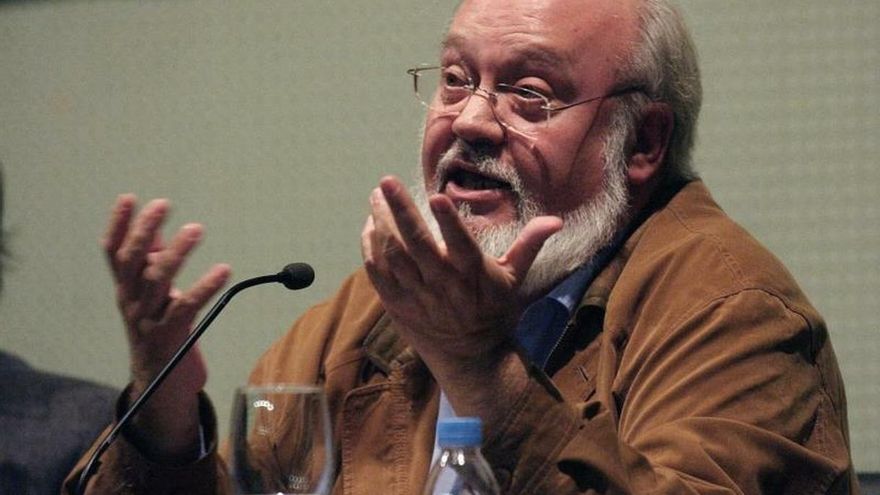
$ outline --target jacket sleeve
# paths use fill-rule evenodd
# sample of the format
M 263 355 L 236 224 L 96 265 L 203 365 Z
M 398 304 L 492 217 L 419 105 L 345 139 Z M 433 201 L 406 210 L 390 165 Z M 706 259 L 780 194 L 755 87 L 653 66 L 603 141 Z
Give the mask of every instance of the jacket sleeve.
M 225 495 L 230 493 L 226 464 L 223 459 L 228 457 L 228 447 L 225 442 L 218 448 L 215 412 L 206 395 L 202 393 L 200 413 L 207 453 L 196 462 L 183 466 L 169 466 L 150 461 L 123 432 L 103 455 L 101 464 L 89 482 L 87 494 L 163 495 L 167 494 L 204 495 Z M 284 383 L 318 383 L 322 378 L 324 357 L 332 341 L 339 320 L 353 320 L 364 328 L 370 328 L 381 313 L 381 308 L 372 292 L 362 288 L 370 286 L 365 272 L 360 271 L 348 279 L 337 293 L 327 301 L 310 308 L 283 337 L 274 343 L 262 356 L 249 375 L 249 384 Z M 68 476 L 62 488 L 62 495 L 74 495 L 80 475 L 97 443 L 79 462 Z M 355 332 L 341 336 L 358 341 L 360 335 Z M 117 407 L 117 419 L 124 405 L 121 398 Z M 348 348 L 355 344 L 349 343 L 338 346 Z M 127 397 L 127 390 L 121 397 Z
M 146 457 L 123 431 L 102 456 L 87 485 L 86 494 L 155 495 L 185 494 L 190 495 L 223 495 L 229 493 L 225 481 L 225 468 L 217 453 L 217 439 L 216 418 L 211 403 L 203 392 L 200 397 L 200 407 L 201 423 L 207 452 L 195 462 L 185 465 L 167 465 L 156 462 Z M 66 479 L 61 490 L 62 495 L 78 495 L 76 491 L 80 477 L 89 459 L 106 432 L 116 425 L 114 421 L 80 460 Z M 117 403 L 117 421 L 125 406 L 126 389 Z
M 638 328 L 622 339 L 613 338 L 615 331 L 608 330 L 602 335 L 596 393 L 584 402 L 566 401 L 541 371 L 533 371 L 530 386 L 512 407 L 504 423 L 483 448 L 507 494 L 599 494 L 772 493 L 795 494 L 848 493 L 849 456 L 841 419 L 827 392 L 824 371 L 814 360 L 827 344 L 823 328 L 816 328 L 776 297 L 760 290 L 746 290 L 713 300 L 682 318 L 674 328 Z

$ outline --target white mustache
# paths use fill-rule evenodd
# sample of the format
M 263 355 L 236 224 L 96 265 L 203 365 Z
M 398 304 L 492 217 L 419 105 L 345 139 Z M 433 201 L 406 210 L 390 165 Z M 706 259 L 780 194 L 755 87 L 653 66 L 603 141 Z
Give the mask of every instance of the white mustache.
M 520 199 L 530 197 L 523 185 L 523 181 L 515 166 L 496 158 L 481 150 L 475 148 L 464 141 L 457 139 L 449 149 L 443 154 L 438 162 L 434 179 L 434 183 L 439 190 L 451 168 L 454 161 L 461 161 L 469 163 L 478 171 L 490 177 L 510 184 L 512 192 Z

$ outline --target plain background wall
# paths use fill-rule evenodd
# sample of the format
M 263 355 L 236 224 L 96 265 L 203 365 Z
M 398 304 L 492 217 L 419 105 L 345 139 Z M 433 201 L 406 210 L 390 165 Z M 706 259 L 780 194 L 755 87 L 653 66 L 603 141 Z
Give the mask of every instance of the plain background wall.
M 202 340 L 211 371 L 208 388 L 225 427 L 233 388 L 245 381 L 251 365 L 306 307 L 328 296 L 360 262 L 358 235 L 367 211 L 367 196 L 379 177 L 389 172 L 413 180 L 422 112 L 412 96 L 406 68 L 435 59 L 437 43 L 455 5 L 449 0 L 273 0 L 221 2 L 198 0 L 138 2 L 74 1 L 0 2 L 0 157 L 5 169 L 9 259 L 0 307 L 0 345 L 43 368 L 123 387 L 127 379 L 127 349 L 99 242 L 114 196 L 130 190 L 143 198 L 172 197 L 175 212 L 169 230 L 194 219 L 207 225 L 206 240 L 180 277 L 186 285 L 215 261 L 231 262 L 236 280 L 275 271 L 290 261 L 310 261 L 318 273 L 314 287 L 294 294 L 277 287 L 259 287 L 239 296 Z M 880 168 L 877 163 L 880 98 L 880 3 L 875 0 L 690 0 L 681 2 L 701 54 L 705 97 L 695 164 L 721 204 L 784 260 L 826 318 L 847 384 L 853 451 L 857 468 L 880 470 L 880 336 L 875 323 L 880 275 Z

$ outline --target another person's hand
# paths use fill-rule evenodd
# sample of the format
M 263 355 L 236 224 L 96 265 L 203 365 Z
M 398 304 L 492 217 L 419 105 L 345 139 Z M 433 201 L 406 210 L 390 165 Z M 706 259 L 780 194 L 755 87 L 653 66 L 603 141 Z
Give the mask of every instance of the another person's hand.
M 229 277 L 230 270 L 227 265 L 215 265 L 186 291 L 174 287 L 174 279 L 189 254 L 201 240 L 203 229 L 200 224 L 185 224 L 168 243 L 163 241 L 160 229 L 169 212 L 169 201 L 162 199 L 152 200 L 135 216 L 136 199 L 132 194 L 118 196 L 107 231 L 102 241 L 114 279 L 118 306 L 126 326 L 130 352 L 132 380 L 131 398 L 137 397 L 157 374 L 187 336 L 197 313 L 220 289 Z M 135 427 L 145 430 L 137 436 L 146 440 L 148 449 L 157 456 L 171 458 L 186 455 L 192 446 L 194 432 L 198 432 L 197 395 L 206 382 L 207 372 L 199 350 L 194 347 L 157 391 L 136 419 Z

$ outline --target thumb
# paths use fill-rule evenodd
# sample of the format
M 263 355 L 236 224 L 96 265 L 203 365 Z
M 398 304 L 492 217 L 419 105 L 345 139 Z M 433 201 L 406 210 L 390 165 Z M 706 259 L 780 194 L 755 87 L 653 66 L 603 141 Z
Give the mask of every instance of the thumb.
M 561 218 L 554 216 L 541 216 L 533 219 L 525 226 L 506 253 L 498 260 L 510 269 L 515 280 L 522 281 L 547 239 L 562 228 L 563 222 Z

